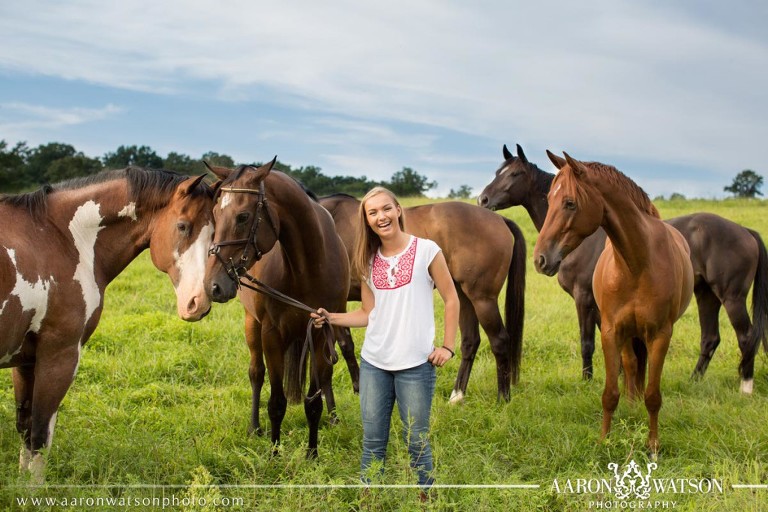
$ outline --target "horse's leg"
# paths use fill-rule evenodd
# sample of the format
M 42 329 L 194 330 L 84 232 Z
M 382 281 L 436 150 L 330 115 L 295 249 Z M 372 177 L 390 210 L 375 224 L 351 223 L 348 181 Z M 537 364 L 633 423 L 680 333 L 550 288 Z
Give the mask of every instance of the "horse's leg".
M 617 344 L 617 338 L 614 329 L 610 326 L 604 326 L 601 336 L 602 340 L 602 345 L 606 375 L 605 385 L 602 397 L 603 414 L 600 439 L 603 440 L 610 431 L 613 414 L 618 406 L 619 398 L 618 376 L 621 359 L 621 351 Z
M 714 354 L 721 341 L 719 329 L 719 313 L 721 306 L 721 302 L 706 282 L 702 281 L 695 286 L 694 291 L 697 303 L 701 333 L 700 352 L 700 356 L 691 377 L 693 379 L 698 379 L 703 377 Z
M 630 340 L 623 345 L 621 352 L 621 358 L 624 371 L 625 391 L 627 398 L 630 402 L 634 401 L 638 394 L 637 380 L 638 376 L 638 360 L 633 347 L 633 340 Z
M 12 377 L 14 388 L 16 407 L 16 426 L 17 430 L 21 436 L 23 444 L 20 453 L 19 465 L 22 472 L 28 470 L 32 455 L 30 434 L 31 424 L 31 417 L 33 394 L 35 378 L 34 366 L 24 366 L 12 368 Z
M 354 394 L 359 394 L 359 368 L 354 349 L 354 344 L 350 329 L 345 327 L 334 327 L 335 335 L 344 358 L 352 381 Z
M 512 358 L 509 335 L 503 323 L 496 299 L 479 298 L 474 301 L 475 311 L 480 323 L 488 337 L 492 352 L 496 358 L 497 380 L 497 397 L 508 402 L 510 398 L 510 391 L 512 372 Z
M 580 334 L 582 361 L 582 376 L 584 380 L 591 380 L 593 377 L 593 357 L 595 346 L 595 329 L 598 322 L 599 311 L 590 287 L 590 290 L 579 290 L 574 292 L 574 298 L 576 305 Z
M 310 372 L 310 381 L 308 393 L 304 400 L 304 407 L 309 429 L 309 441 L 306 455 L 307 459 L 314 459 L 318 457 L 318 438 L 319 426 L 323 408 L 322 396 L 319 392 L 317 384 L 319 380 L 321 389 L 326 390 L 326 399 L 328 403 L 329 414 L 335 418 L 335 402 L 331 385 L 332 375 L 332 366 L 327 363 L 323 354 L 323 343 L 322 336 L 315 335 L 313 342 L 315 346 L 315 357 Z
M 473 306 L 471 302 L 458 286 L 457 291 L 460 301 L 460 307 L 459 324 L 461 336 L 461 360 L 454 387 L 448 403 L 454 404 L 462 402 L 465 396 L 472 367 L 480 342 L 480 336 L 478 319 Z
M 271 393 L 268 402 L 268 411 L 271 427 L 271 440 L 273 448 L 273 455 L 277 454 L 280 441 L 280 428 L 286 412 L 287 402 L 283 385 L 285 354 L 283 344 L 279 331 L 265 320 L 262 324 L 262 345 L 269 375 Z
M 35 366 L 35 375 L 44 375 L 45 379 L 36 379 L 33 392 L 31 416 L 30 421 L 30 448 L 31 458 L 28 468 L 35 482 L 42 482 L 45 469 L 45 462 L 41 450 L 51 445 L 55 427 L 57 412 L 60 404 L 74 379 L 78 365 L 80 354 L 79 345 L 71 345 L 66 348 L 55 353 L 47 353 L 43 350 L 38 349 L 37 360 Z M 44 346 L 60 341 L 50 339 L 50 337 L 38 336 L 38 346 Z
M 753 332 L 753 327 L 749 317 L 746 302 L 746 293 L 738 296 L 730 296 L 725 298 L 723 304 L 728 315 L 730 321 L 736 333 L 739 346 L 742 355 L 739 370 L 741 381 L 740 392 L 747 394 L 751 394 L 753 390 L 754 364 L 756 354 L 759 347 L 759 341 L 758 334 Z
M 260 398 L 265 376 L 265 369 L 261 339 L 261 325 L 256 318 L 249 314 L 246 309 L 245 314 L 245 335 L 250 354 L 249 377 L 252 389 L 251 418 L 248 430 L 249 435 L 254 433 L 258 435 L 262 435 L 263 431 L 260 425 L 259 415 L 260 409 Z
M 649 416 L 649 429 L 648 446 L 652 460 L 655 460 L 658 456 L 659 447 L 658 432 L 658 417 L 662 402 L 662 397 L 660 389 L 661 378 L 664 362 L 667 352 L 672 332 L 671 326 L 667 329 L 663 330 L 653 339 L 649 345 L 649 374 L 648 385 L 645 392 L 645 403 Z

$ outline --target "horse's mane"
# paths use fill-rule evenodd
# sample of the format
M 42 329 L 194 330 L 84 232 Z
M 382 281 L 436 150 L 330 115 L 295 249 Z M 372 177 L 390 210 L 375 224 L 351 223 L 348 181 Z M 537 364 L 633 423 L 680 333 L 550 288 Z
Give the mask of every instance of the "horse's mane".
M 337 192 L 326 196 L 324 196 L 320 199 L 342 198 L 357 199 L 356 197 L 350 194 L 341 192 Z
M 189 177 L 171 171 L 132 166 L 124 169 L 103 171 L 93 175 L 71 179 L 52 185 L 45 185 L 37 191 L 23 194 L 4 196 L 0 197 L 0 203 L 7 204 L 14 207 L 25 208 L 32 216 L 37 217 L 44 215 L 47 209 L 47 202 L 50 195 L 59 191 L 74 190 L 97 184 L 120 179 L 126 179 L 129 186 L 129 195 L 132 200 L 152 210 L 166 204 L 168 198 L 179 184 Z M 212 196 L 212 190 L 206 186 L 206 193 Z
M 535 191 L 543 193 L 546 197 L 550 189 L 555 176 L 554 174 L 544 171 L 534 164 L 529 162 L 530 170 L 533 171 L 534 181 L 533 186 Z
M 593 179 L 606 182 L 618 189 L 615 193 L 625 195 L 642 211 L 656 218 L 660 218 L 660 214 L 645 191 L 627 176 L 613 166 L 597 162 L 581 162 L 588 167 Z M 560 171 L 557 176 L 558 182 L 562 182 L 562 186 L 576 197 L 578 201 L 588 200 L 586 191 L 580 180 L 573 177 L 573 170 L 568 166 L 569 172 Z
M 239 165 L 235 170 L 235 172 L 231 173 L 222 183 L 222 187 L 226 186 L 239 179 L 247 169 L 254 169 L 258 167 L 257 165 Z M 318 202 L 318 196 L 300 181 L 292 176 L 276 169 L 270 171 L 271 174 L 278 173 L 282 174 L 294 181 L 313 202 Z

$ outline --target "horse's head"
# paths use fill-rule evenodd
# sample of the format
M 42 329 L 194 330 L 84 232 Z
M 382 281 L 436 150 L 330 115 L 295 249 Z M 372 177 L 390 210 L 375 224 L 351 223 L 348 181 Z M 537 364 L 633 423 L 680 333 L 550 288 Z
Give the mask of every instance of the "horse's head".
M 553 182 L 548 196 L 549 208 L 534 249 L 534 264 L 538 272 L 551 276 L 557 272 L 562 261 L 568 254 L 579 246 L 585 238 L 596 231 L 603 221 L 604 207 L 599 195 L 586 181 L 589 170 L 585 164 L 572 158 L 564 152 L 565 160 L 547 151 L 550 160 L 560 169 Z
M 203 285 L 203 280 L 208 248 L 213 237 L 214 225 L 212 210 L 213 206 L 213 194 L 210 188 L 203 182 L 204 175 L 196 178 L 190 178 L 182 182 L 177 186 L 169 203 L 158 215 L 155 221 L 150 240 L 150 252 L 153 263 L 160 270 L 168 274 L 176 290 L 178 315 L 183 319 L 189 321 L 198 321 L 209 312 L 211 305 Z
M 237 169 L 213 166 L 207 167 L 222 180 L 218 193 L 219 199 L 213 210 L 216 227 L 215 235 L 209 254 L 205 275 L 205 287 L 209 297 L 216 302 L 225 302 L 233 298 L 237 292 L 239 278 L 264 254 L 271 250 L 278 238 L 279 224 L 278 218 L 270 207 L 266 192 L 265 182 L 276 161 L 276 156 L 272 161 L 260 167 L 242 166 Z
M 494 180 L 487 185 L 477 199 L 478 205 L 491 210 L 503 209 L 526 203 L 527 199 L 534 187 L 534 181 L 535 177 L 532 171 L 532 166 L 527 159 L 519 143 L 517 149 L 517 157 L 514 157 L 504 144 L 503 151 L 504 163 L 497 169 Z

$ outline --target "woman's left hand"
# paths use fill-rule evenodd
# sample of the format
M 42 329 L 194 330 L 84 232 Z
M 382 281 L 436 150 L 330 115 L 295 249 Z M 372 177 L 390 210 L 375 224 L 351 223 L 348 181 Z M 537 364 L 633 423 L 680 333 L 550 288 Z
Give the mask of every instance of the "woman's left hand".
M 441 367 L 451 359 L 454 355 L 453 351 L 445 347 L 436 347 L 431 353 L 428 357 L 428 361 L 434 366 Z

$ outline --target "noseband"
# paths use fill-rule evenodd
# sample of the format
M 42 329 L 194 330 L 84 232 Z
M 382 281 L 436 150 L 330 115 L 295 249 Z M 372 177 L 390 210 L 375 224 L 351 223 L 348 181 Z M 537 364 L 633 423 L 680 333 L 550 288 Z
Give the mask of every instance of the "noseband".
M 208 254 L 216 256 L 225 269 L 229 277 L 239 285 L 239 278 L 247 274 L 247 269 L 246 264 L 250 257 L 250 251 L 252 247 L 255 250 L 254 261 L 258 261 L 262 258 L 263 253 L 258 247 L 256 238 L 261 221 L 263 210 L 267 212 L 267 220 L 274 234 L 277 238 L 277 231 L 269 214 L 268 205 L 265 189 L 264 181 L 261 182 L 258 190 L 242 188 L 222 188 L 217 191 L 217 198 L 223 192 L 233 193 L 254 194 L 258 196 L 255 214 L 255 218 L 252 224 L 250 232 L 247 238 L 224 241 L 217 243 L 213 243 L 210 248 Z M 243 245 L 244 248 L 237 264 L 230 258 L 228 262 L 224 260 L 220 253 L 221 247 Z

